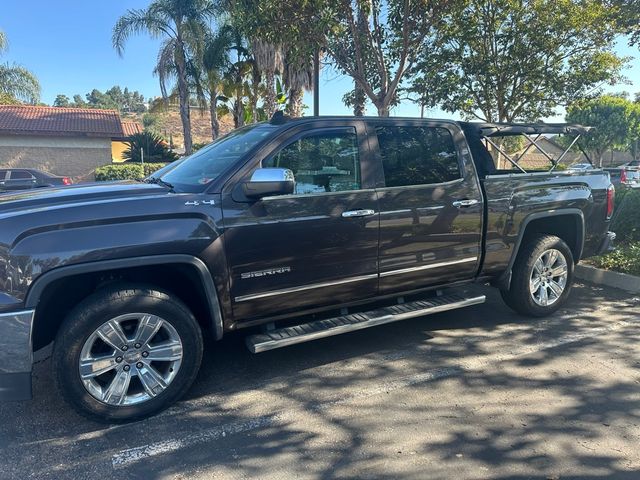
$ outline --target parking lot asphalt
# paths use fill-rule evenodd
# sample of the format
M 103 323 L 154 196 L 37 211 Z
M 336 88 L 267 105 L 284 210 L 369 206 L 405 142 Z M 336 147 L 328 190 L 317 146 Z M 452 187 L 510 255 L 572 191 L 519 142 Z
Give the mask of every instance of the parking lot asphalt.
M 48 359 L 35 365 L 33 402 L 0 404 L 0 479 L 88 479 L 331 478 L 419 479 L 640 478 L 640 297 L 590 285 L 577 285 L 567 306 L 548 319 L 522 318 L 504 306 L 496 291 L 478 287 L 488 298 L 487 304 L 383 326 L 255 355 L 245 349 L 242 335 L 235 334 L 208 346 L 200 376 L 184 401 L 156 417 L 128 425 L 106 426 L 83 419 L 62 402 L 52 383 Z

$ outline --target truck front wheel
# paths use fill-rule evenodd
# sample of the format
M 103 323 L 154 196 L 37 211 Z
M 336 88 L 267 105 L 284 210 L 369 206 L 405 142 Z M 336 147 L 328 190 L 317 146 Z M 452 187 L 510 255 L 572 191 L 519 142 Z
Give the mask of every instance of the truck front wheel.
M 574 262 L 571 250 L 563 240 L 556 236 L 550 235 L 542 235 L 530 239 L 521 249 L 514 264 L 510 288 L 506 290 L 501 290 L 502 297 L 507 305 L 517 312 L 529 316 L 540 317 L 548 315 L 554 312 L 564 304 L 570 293 L 573 278 Z
M 156 413 L 172 404 L 186 392 L 196 377 L 202 357 L 203 341 L 200 328 L 191 311 L 180 301 L 152 287 L 132 286 L 105 289 L 84 300 L 68 315 L 56 337 L 53 356 L 54 372 L 61 395 L 78 411 L 95 420 L 110 422 L 124 422 L 138 420 Z

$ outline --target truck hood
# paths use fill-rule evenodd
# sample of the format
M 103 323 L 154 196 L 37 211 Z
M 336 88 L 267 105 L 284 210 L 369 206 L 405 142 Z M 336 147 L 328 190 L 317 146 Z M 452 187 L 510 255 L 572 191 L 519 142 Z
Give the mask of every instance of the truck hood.
M 75 185 L 56 188 L 45 188 L 0 194 L 0 213 L 24 209 L 28 210 L 44 208 L 48 206 L 70 204 L 78 205 L 79 204 L 118 198 L 156 195 L 168 192 L 167 188 L 160 185 L 126 181 L 124 182 L 107 182 Z

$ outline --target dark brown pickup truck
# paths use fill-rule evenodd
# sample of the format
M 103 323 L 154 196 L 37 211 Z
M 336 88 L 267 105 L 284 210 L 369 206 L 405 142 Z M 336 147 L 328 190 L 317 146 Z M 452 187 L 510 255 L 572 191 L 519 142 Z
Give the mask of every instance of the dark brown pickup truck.
M 500 149 L 498 138 L 513 135 L 582 134 L 583 127 L 563 125 L 494 125 L 432 120 L 316 117 L 293 120 L 281 118 L 239 129 L 143 182 L 79 185 L 0 196 L 0 398 L 7 400 L 30 397 L 32 353 L 53 343 L 53 367 L 62 395 L 82 413 L 105 421 L 128 421 L 153 414 L 177 400 L 191 385 L 199 368 L 205 334 L 220 340 L 225 332 L 247 329 L 247 346 L 256 352 L 409 318 L 482 303 L 485 297 L 465 292 L 464 286 L 474 282 L 490 283 L 499 288 L 507 304 L 524 315 L 541 316 L 553 313 L 569 296 L 575 262 L 608 249 L 614 236 L 608 229 L 614 194 L 608 174 L 598 169 L 581 172 L 553 171 L 558 162 L 550 157 L 552 171 L 526 173 L 515 160 L 510 170 L 496 170 L 490 146 Z

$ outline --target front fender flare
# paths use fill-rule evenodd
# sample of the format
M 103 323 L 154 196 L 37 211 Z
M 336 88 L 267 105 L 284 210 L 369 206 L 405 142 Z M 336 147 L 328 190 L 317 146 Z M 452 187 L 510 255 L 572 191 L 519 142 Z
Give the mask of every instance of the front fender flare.
M 195 267 L 207 297 L 207 302 L 209 307 L 210 321 L 217 341 L 223 337 L 223 321 L 219 299 L 211 274 L 204 262 L 195 256 L 182 254 L 170 254 L 117 259 L 84 263 L 60 267 L 47 272 L 36 279 L 29 289 L 25 301 L 25 307 L 31 309 L 36 308 L 46 287 L 56 280 L 76 275 L 135 267 L 168 264 L 186 264 Z

